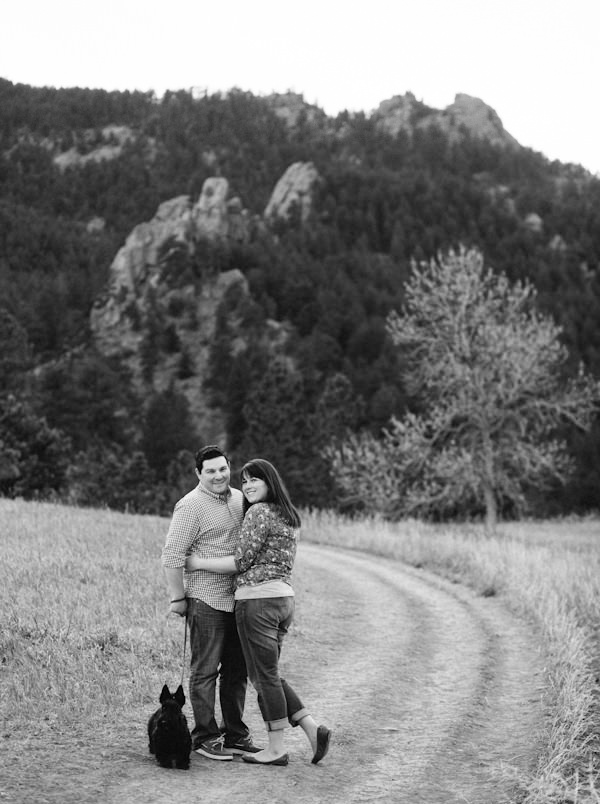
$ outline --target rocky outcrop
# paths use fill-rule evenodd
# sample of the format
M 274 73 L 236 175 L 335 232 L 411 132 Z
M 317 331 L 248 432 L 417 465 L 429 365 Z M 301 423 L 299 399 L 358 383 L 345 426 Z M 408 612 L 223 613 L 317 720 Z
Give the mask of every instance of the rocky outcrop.
M 56 155 L 53 160 L 55 165 L 62 171 L 70 167 L 81 167 L 90 162 L 97 162 L 108 161 L 118 158 L 121 154 L 125 145 L 135 140 L 137 136 L 132 129 L 126 126 L 110 125 L 104 127 L 101 132 L 101 143 L 90 149 L 90 142 L 97 136 L 93 130 L 83 132 L 80 142 L 68 150 Z
M 217 241 L 224 238 L 242 239 L 247 233 L 247 217 L 238 199 L 228 199 L 228 182 L 221 177 L 206 180 L 196 205 L 188 196 L 179 196 L 161 204 L 154 218 L 135 227 L 111 264 L 109 284 L 104 294 L 96 300 L 89 319 L 96 347 L 107 356 L 119 356 L 129 369 L 136 387 L 145 394 L 166 389 L 172 384 L 186 396 L 196 425 L 203 438 L 224 442 L 225 434 L 222 412 L 212 408 L 204 387 L 219 305 L 226 295 L 231 299 L 229 314 L 233 322 L 239 314 L 238 306 L 248 295 L 247 283 L 241 271 L 233 270 L 216 274 L 196 263 L 194 271 L 189 270 L 201 241 Z
M 473 136 L 488 140 L 491 144 L 513 147 L 519 147 L 518 141 L 505 130 L 499 117 L 495 111 L 481 100 L 463 93 L 456 94 L 454 103 L 442 110 L 431 109 L 418 101 L 411 92 L 403 96 L 396 96 L 381 103 L 373 116 L 379 128 L 395 136 L 402 130 L 412 136 L 417 129 L 435 125 L 447 134 L 451 141 L 457 141 L 463 136 L 462 132 L 464 128 Z
M 95 234 L 104 231 L 106 224 L 104 218 L 98 216 L 94 216 L 87 222 L 86 227 L 87 232 L 91 234 Z
M 124 305 L 135 300 L 145 285 L 156 281 L 163 263 L 170 255 L 161 253 L 167 241 L 182 248 L 190 255 L 194 254 L 199 239 L 217 240 L 223 238 L 243 239 L 247 234 L 247 215 L 237 198 L 227 200 L 228 182 L 223 178 L 211 178 L 206 180 L 197 203 L 193 206 L 188 195 L 179 196 L 162 203 L 151 221 L 139 224 L 132 231 L 111 265 L 108 291 L 102 300 L 98 300 L 92 315 L 92 327 L 102 333 L 101 319 L 112 326 L 118 317 L 122 317 Z
M 540 215 L 534 212 L 531 212 L 526 215 L 523 222 L 526 228 L 530 231 L 536 233 L 541 233 L 543 230 L 543 220 Z
M 516 139 L 509 134 L 504 128 L 500 118 L 495 111 L 480 99 L 462 93 L 456 95 L 454 103 L 448 106 L 444 111 L 431 121 L 439 124 L 441 128 L 447 132 L 451 138 L 460 136 L 460 127 L 464 126 L 473 136 L 488 140 L 491 144 L 515 147 L 519 145 Z
M 312 162 L 296 162 L 291 165 L 278 182 L 265 209 L 264 215 L 265 219 L 274 218 L 288 218 L 294 206 L 299 209 L 301 220 L 305 223 L 311 211 L 314 185 L 320 180 L 319 173 Z
M 382 101 L 377 110 L 372 114 L 379 128 L 395 137 L 400 131 L 405 131 L 412 134 L 414 127 L 414 123 L 415 113 L 419 105 L 414 95 L 410 91 L 402 96 L 395 96 L 390 99 Z
M 191 211 L 191 221 L 194 239 L 203 237 L 213 240 L 227 238 L 238 240 L 246 239 L 248 232 L 248 214 L 242 207 L 240 199 L 236 197 L 228 199 L 228 181 L 223 178 L 209 178 L 204 183 L 201 194 L 196 204 Z
M 559 252 L 563 253 L 567 251 L 567 244 L 563 237 L 559 234 L 555 234 L 551 239 L 548 245 L 550 249 L 555 252 Z
M 230 198 L 228 181 L 220 176 L 206 179 L 196 204 L 186 194 L 162 202 L 153 218 L 136 226 L 114 258 L 105 292 L 95 301 L 89 320 L 96 347 L 106 356 L 118 356 L 129 369 L 135 386 L 144 398 L 173 386 L 186 396 L 194 422 L 203 439 L 226 444 L 224 412 L 212 406 L 206 387 L 219 312 L 219 325 L 229 333 L 229 346 L 234 352 L 246 349 L 245 335 L 240 328 L 243 307 L 247 306 L 249 291 L 246 279 L 238 269 L 217 273 L 206 259 L 206 244 L 246 241 L 254 224 L 238 197 Z M 311 209 L 312 191 L 320 176 L 312 163 L 294 163 L 276 185 L 265 212 L 266 220 L 289 216 L 294 205 L 298 206 L 302 219 L 306 219 Z M 267 321 L 260 336 L 262 345 L 274 353 L 281 351 L 290 335 L 286 322 Z M 226 299 L 224 321 L 221 303 Z M 269 229 L 267 220 L 261 228 Z
M 276 93 L 266 96 L 265 100 L 278 117 L 284 121 L 288 127 L 293 128 L 302 120 L 310 124 L 318 123 L 322 125 L 326 122 L 327 118 L 323 110 L 316 106 L 305 101 L 303 95 L 291 92 L 285 93 Z

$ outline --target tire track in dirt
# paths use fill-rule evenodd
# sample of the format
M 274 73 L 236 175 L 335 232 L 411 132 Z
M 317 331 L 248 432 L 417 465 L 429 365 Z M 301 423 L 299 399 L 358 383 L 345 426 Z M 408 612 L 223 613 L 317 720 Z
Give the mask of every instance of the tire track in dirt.
M 334 562 L 336 590 L 343 584 L 356 595 L 353 616 L 344 616 L 342 599 L 340 623 L 352 637 L 342 659 L 321 690 L 329 708 L 335 701 L 337 716 L 332 723 L 344 741 L 347 774 L 338 778 L 339 801 L 452 802 L 503 802 L 512 800 L 512 785 L 505 776 L 509 767 L 521 774 L 535 766 L 543 728 L 543 662 L 530 628 L 512 618 L 496 599 L 476 597 L 467 589 L 445 582 L 437 577 L 388 560 L 322 548 L 308 548 L 305 556 L 316 567 L 324 567 L 326 554 Z M 357 704 L 356 713 L 347 712 L 348 686 Z
M 502 804 L 515 800 L 512 783 L 502 769 L 513 768 L 518 776 L 535 766 L 543 727 L 543 663 L 535 637 L 527 625 L 512 618 L 496 599 L 475 597 L 470 591 L 400 563 L 370 555 L 303 543 L 298 552 L 297 621 L 283 649 L 282 669 L 317 719 L 333 727 L 334 737 L 329 755 L 319 766 L 310 765 L 310 750 L 299 729 L 288 730 L 290 765 L 286 768 L 256 768 L 236 760 L 231 763 L 210 762 L 194 755 L 189 773 L 166 772 L 141 752 L 140 737 L 125 748 L 127 762 L 103 786 L 102 802 L 109 804 L 156 804 L 178 800 L 227 800 L 229 804 L 265 800 L 278 804 L 352 804 L 361 802 L 397 802 L 401 804 Z M 248 689 L 247 719 L 257 743 L 262 743 L 263 727 L 257 712 L 254 690 Z

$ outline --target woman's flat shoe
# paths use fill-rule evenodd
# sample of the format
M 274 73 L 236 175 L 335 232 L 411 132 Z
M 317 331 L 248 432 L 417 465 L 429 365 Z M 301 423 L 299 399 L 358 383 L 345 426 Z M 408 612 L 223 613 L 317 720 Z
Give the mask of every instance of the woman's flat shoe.
M 255 755 L 251 754 L 246 754 L 242 755 L 242 760 L 247 763 L 251 764 L 264 765 L 270 765 L 287 766 L 289 757 L 287 753 L 283 755 L 272 760 L 263 761 L 256 759 Z
M 329 749 L 330 739 L 332 734 L 331 730 L 322 725 L 318 726 L 317 735 L 317 744 L 315 752 L 311 761 L 312 764 L 316 764 L 325 757 Z

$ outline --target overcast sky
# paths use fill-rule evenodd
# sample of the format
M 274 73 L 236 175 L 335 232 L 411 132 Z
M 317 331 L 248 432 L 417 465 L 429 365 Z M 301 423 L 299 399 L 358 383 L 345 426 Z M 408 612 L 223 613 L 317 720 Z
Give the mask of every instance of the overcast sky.
M 382 100 L 410 91 L 428 106 L 443 110 L 461 92 L 480 98 L 497 112 L 506 130 L 525 146 L 531 147 L 552 159 L 577 163 L 600 175 L 600 106 L 597 87 L 600 74 L 600 0 L 357 0 L 72 0 L 5 0 L 0 15 L 0 78 L 37 86 L 154 90 L 160 96 L 164 91 L 199 87 L 212 92 L 237 87 L 257 95 L 293 90 L 331 115 L 343 110 L 372 112 Z

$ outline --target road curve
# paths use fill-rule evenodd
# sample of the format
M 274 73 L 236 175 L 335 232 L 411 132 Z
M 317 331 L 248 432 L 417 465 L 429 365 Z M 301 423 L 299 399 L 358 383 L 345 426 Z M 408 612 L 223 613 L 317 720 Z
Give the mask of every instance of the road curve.
M 319 721 L 326 723 L 335 731 L 330 753 L 319 766 L 310 765 L 310 750 L 299 729 L 289 731 L 290 764 L 285 768 L 259 768 L 236 761 L 232 763 L 211 762 L 194 755 L 190 772 L 165 772 L 131 744 L 131 759 L 138 759 L 103 785 L 103 802 L 110 804 L 147 804 L 187 800 L 222 801 L 234 804 L 265 800 L 275 804 L 362 804 L 366 802 L 396 802 L 400 804 L 503 804 L 514 800 L 514 780 L 534 767 L 543 736 L 543 660 L 535 633 L 524 623 L 513 618 L 496 598 L 476 597 L 471 591 L 392 560 L 303 542 L 299 550 L 296 575 L 297 621 L 284 647 L 282 670 Z M 247 711 L 256 742 L 263 737 L 253 689 L 249 691 Z

